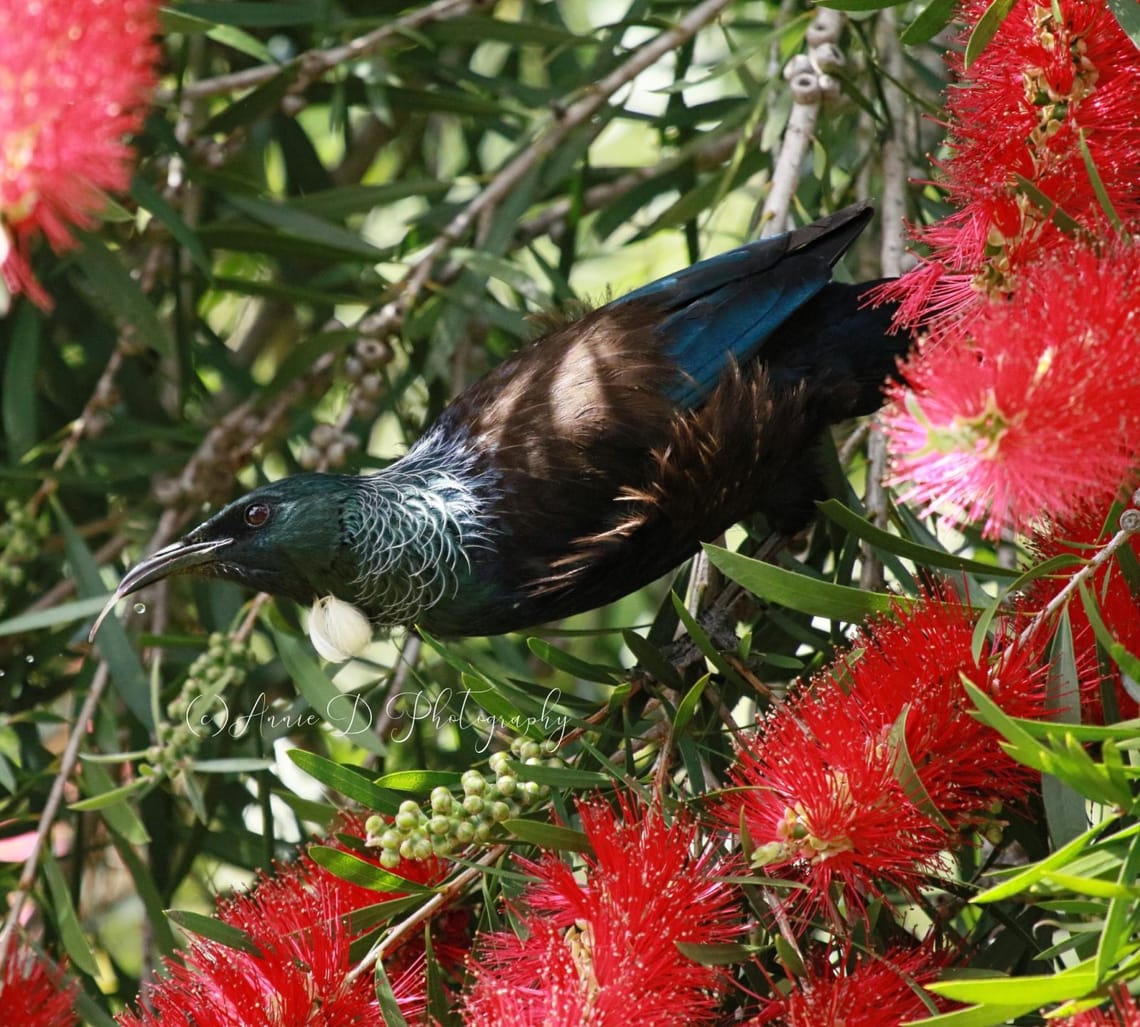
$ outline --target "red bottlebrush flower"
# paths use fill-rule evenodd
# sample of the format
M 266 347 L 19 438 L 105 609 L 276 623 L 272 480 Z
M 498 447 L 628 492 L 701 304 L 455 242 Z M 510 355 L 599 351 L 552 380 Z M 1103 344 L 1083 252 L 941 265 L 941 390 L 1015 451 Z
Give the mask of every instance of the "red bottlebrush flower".
M 868 627 L 855 642 L 856 657 L 843 659 L 776 710 L 756 733 L 742 742 L 720 814 L 729 825 L 743 824 L 753 848 L 752 862 L 764 871 L 802 883 L 804 892 L 788 901 L 809 911 L 825 908 L 837 919 L 839 899 L 849 910 L 861 909 L 868 895 L 882 897 L 888 888 L 914 893 L 937 869 L 939 854 L 957 841 L 956 832 L 981 821 L 995 804 L 1023 799 L 1035 776 L 1003 753 L 995 733 L 975 721 L 960 680 L 963 675 L 1014 716 L 1040 716 L 1043 712 L 1042 670 L 1036 667 L 1037 649 L 1000 640 L 996 656 L 972 657 L 973 618 L 969 610 L 955 603 L 930 599 Z
M 930 257 L 882 293 L 903 301 L 899 319 L 909 324 L 931 315 L 961 313 L 985 296 L 1009 295 L 1023 271 L 1070 241 L 1066 233 L 1074 226 L 1101 238 L 1110 232 L 1082 152 L 1082 139 L 1117 214 L 1130 228 L 1140 220 L 1140 123 L 1134 115 L 1140 107 L 1140 56 L 1103 0 L 1029 0 L 1014 5 L 993 39 L 966 71 L 959 55 L 950 57 L 960 81 L 948 97 L 950 156 L 941 166 L 944 187 L 959 212 L 939 223 L 914 229 L 914 238 L 930 247 Z M 1025 179 L 1067 216 L 1064 231 L 1021 182 Z M 972 26 L 989 6 L 988 0 L 967 0 L 963 18 Z
M 954 321 L 935 331 L 901 369 L 907 385 L 894 386 L 884 422 L 891 450 L 893 481 L 910 483 L 902 498 L 942 507 L 958 522 L 984 520 L 985 533 L 997 538 L 1005 527 L 1021 527 L 1039 517 L 1069 518 L 1118 488 L 1136 464 L 1140 432 L 1140 349 L 1135 344 L 1140 308 L 1140 246 L 1120 247 L 1099 258 L 1084 247 L 1026 270 L 1011 301 L 984 305 L 966 326 Z
M 1072 1016 L 1049 1021 L 1057 1027 L 1140 1027 L 1140 1008 L 1135 997 L 1128 992 L 1126 988 L 1121 987 L 1114 992 L 1111 1008 L 1086 1011 Z
M 947 962 L 946 956 L 923 944 L 911 950 L 895 949 L 880 956 L 865 953 L 852 958 L 816 960 L 806 976 L 796 979 L 788 992 L 768 1001 L 758 1016 L 746 1022 L 746 1027 L 757 1027 L 768 1024 L 786 1027 L 893 1027 L 929 1016 L 932 1011 L 928 1002 L 942 1008 L 947 1003 L 925 996 L 921 986 L 936 979 Z
M 1079 671 L 1089 671 L 1082 674 L 1082 719 L 1089 723 L 1133 719 L 1140 715 L 1140 703 L 1126 688 L 1119 669 L 1110 663 L 1103 677 L 1096 653 L 1096 639 L 1079 595 L 1067 604 Z M 1092 573 L 1088 583 L 1102 619 L 1109 632 L 1129 653 L 1140 654 L 1140 604 L 1123 572 L 1118 559 L 1112 559 Z M 1032 547 L 1043 561 L 1065 553 L 1084 560 L 1092 558 L 1112 533 L 1111 528 L 1102 533 L 1103 516 L 1088 514 L 1071 521 L 1055 524 L 1035 537 Z M 1034 581 L 1027 599 L 1027 613 L 1045 608 L 1070 579 L 1068 574 L 1062 573 Z M 1133 536 L 1127 544 L 1135 558 L 1140 559 L 1140 538 Z M 1114 709 L 1106 718 L 1105 695 L 1102 689 L 1107 689 L 1113 700 Z
M 370 973 L 346 981 L 351 966 L 349 948 L 361 932 L 350 930 L 344 918 L 353 911 L 395 897 L 346 882 L 317 865 L 306 855 L 271 878 L 262 878 L 250 892 L 220 902 L 217 916 L 224 923 L 242 930 L 257 947 L 257 953 L 232 948 L 206 938 L 195 937 L 179 963 L 167 963 L 169 975 L 150 989 L 144 1010 L 119 1014 L 118 1021 L 124 1027 L 307 1027 L 340 1027 L 345 1024 L 385 1027 Z M 403 1015 L 409 1019 L 423 1014 L 426 1004 L 423 950 L 385 967 Z M 396 872 L 413 881 L 440 874 L 439 863 L 404 863 Z M 364 838 L 364 824 L 347 817 L 344 833 Z M 334 838 L 324 842 L 343 849 L 348 848 Z
M 624 1027 L 635 1010 L 637 1022 L 679 1027 L 711 1023 L 727 980 L 721 969 L 700 965 L 683 955 L 676 943 L 725 943 L 739 932 L 735 892 L 723 879 L 724 867 L 708 846 L 696 854 L 697 827 L 682 814 L 667 825 L 660 810 L 622 799 L 617 811 L 600 802 L 579 804 L 579 811 L 593 854 L 584 858 L 584 881 L 566 862 L 553 855 L 538 863 L 518 861 L 535 880 L 523 895 L 521 917 L 527 938 L 506 931 L 485 936 L 473 968 L 475 983 L 465 1002 L 467 1024 L 507 1027 Z
M 0 20 L 19 29 L 0 34 L 0 231 L 0 264 L 10 291 L 27 293 L 38 305 L 47 308 L 51 302 L 32 274 L 27 257 L 32 243 L 41 233 L 58 252 L 73 246 L 72 227 L 90 227 L 103 204 L 102 191 L 122 191 L 129 184 L 133 155 L 123 138 L 139 129 L 154 80 L 158 3 L 153 0 L 38 0 L 32 8 L 23 0 L 0 0 Z
M 995 701 L 1010 716 L 1035 719 L 1045 714 L 1044 664 L 1038 643 L 1020 644 L 1004 630 L 978 659 L 971 653 L 976 616 L 959 602 L 929 598 L 891 618 L 880 618 L 867 626 L 853 644 L 859 656 L 834 667 L 823 684 L 846 692 L 850 701 L 857 704 L 868 734 L 885 739 L 905 715 L 904 739 L 907 757 L 928 798 L 955 830 L 967 827 L 996 804 L 1021 802 L 1036 782 L 1037 772 L 1016 762 L 1001 749 L 999 736 L 970 715 L 971 705 L 960 681 L 964 677 Z M 819 740 L 830 743 L 833 732 L 826 717 L 811 722 Z
M 742 740 L 730 778 L 735 787 L 727 792 L 718 813 L 731 828 L 743 827 L 753 848 L 751 861 L 763 874 L 800 883 L 804 890 L 791 892 L 788 906 L 806 914 L 825 909 L 836 923 L 863 909 L 868 896 L 884 897 L 884 889 L 895 888 L 912 895 L 937 869 L 939 853 L 946 847 L 946 832 L 907 795 L 896 772 L 896 753 L 890 744 L 866 731 L 857 703 L 826 682 L 818 689 L 802 692 L 779 708 L 758 731 Z M 827 721 L 826 741 L 812 729 Z
M 0 985 L 0 1022 L 25 1027 L 77 1027 L 79 1019 L 72 1006 L 79 986 L 75 981 L 65 981 L 63 972 L 47 963 L 27 948 L 14 948 L 8 953 Z

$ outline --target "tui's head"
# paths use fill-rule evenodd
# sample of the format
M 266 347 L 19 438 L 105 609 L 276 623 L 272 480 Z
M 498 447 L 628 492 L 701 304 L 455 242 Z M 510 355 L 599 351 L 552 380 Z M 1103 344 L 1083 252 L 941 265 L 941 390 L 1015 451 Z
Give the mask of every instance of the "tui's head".
M 147 557 L 125 575 L 107 606 L 108 610 L 122 598 L 171 575 L 186 573 L 220 578 L 307 604 L 319 596 L 340 590 L 355 573 L 354 561 L 344 535 L 345 509 L 359 496 L 356 477 L 302 473 L 259 488 L 231 503 L 176 542 Z

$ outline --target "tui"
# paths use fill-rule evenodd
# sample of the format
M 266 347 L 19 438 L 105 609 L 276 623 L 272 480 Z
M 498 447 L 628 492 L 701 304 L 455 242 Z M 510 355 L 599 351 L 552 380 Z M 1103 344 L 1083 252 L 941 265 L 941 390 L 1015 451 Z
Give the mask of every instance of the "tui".
M 487 635 L 523 628 L 610 603 L 666 573 L 741 518 L 758 511 L 777 532 L 792 533 L 807 523 L 823 488 L 811 451 L 830 424 L 877 409 L 882 385 L 909 341 L 890 332 L 893 308 L 863 306 L 869 284 L 832 283 L 831 268 L 873 217 L 863 202 L 789 233 L 749 244 L 676 272 L 549 331 L 460 394 L 402 459 L 372 475 L 297 474 L 254 490 L 128 572 L 109 604 L 171 574 L 190 573 L 225 578 L 268 593 L 347 611 L 369 638 L 372 625 L 415 625 L 438 635 Z

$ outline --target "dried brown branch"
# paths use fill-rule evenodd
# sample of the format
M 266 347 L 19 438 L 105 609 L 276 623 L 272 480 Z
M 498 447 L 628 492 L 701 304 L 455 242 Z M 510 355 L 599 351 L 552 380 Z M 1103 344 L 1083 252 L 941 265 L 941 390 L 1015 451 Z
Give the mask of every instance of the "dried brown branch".
M 301 71 L 293 87 L 293 92 L 299 92 L 328 71 L 347 62 L 374 54 L 411 31 L 434 22 L 465 15 L 487 4 L 488 0 L 438 0 L 415 10 L 345 44 L 325 49 L 314 49 L 301 54 L 292 63 L 300 65 Z M 161 104 L 170 104 L 177 97 L 199 100 L 255 88 L 280 75 L 286 66 L 260 65 L 255 67 L 184 84 L 179 90 L 159 90 L 155 99 Z

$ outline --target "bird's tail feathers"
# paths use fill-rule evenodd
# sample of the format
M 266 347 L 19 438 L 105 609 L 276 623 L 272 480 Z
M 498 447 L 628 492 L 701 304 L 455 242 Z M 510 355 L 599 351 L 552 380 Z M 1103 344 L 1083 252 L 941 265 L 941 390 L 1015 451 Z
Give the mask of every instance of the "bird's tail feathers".
M 871 305 L 868 295 L 882 282 L 876 281 L 855 284 L 829 283 L 814 300 L 788 319 L 766 346 L 767 366 L 774 382 L 793 388 L 803 381 L 813 396 L 826 407 L 828 421 L 835 422 L 874 412 L 883 404 L 883 383 L 897 379 L 899 361 L 907 354 L 912 341 L 908 332 L 893 328 L 897 304 Z

